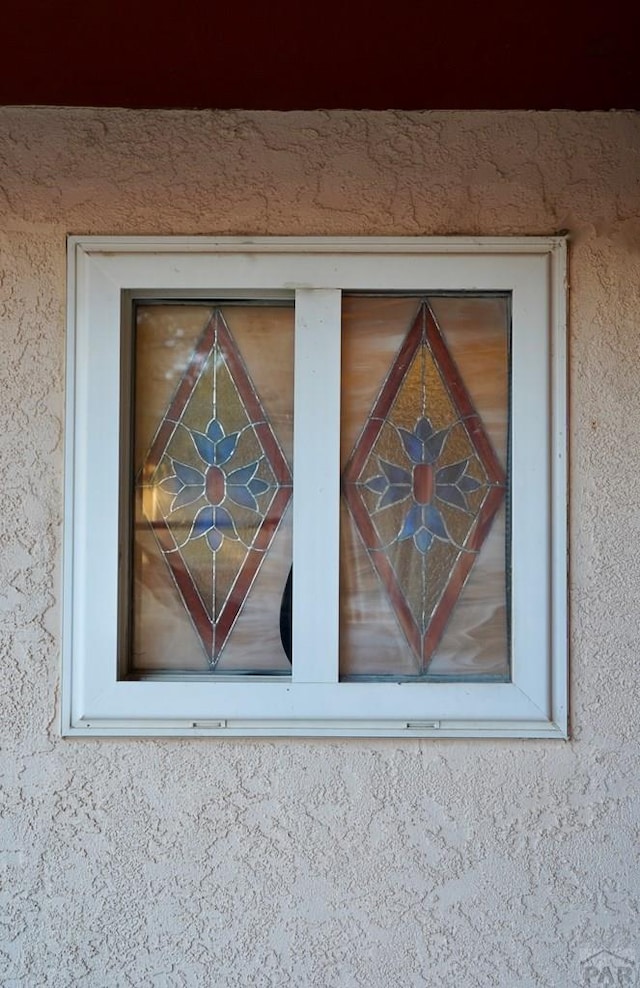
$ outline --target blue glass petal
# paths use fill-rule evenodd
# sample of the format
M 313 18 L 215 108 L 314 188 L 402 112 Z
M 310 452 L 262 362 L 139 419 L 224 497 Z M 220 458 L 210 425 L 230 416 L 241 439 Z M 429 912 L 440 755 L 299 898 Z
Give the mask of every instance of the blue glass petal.
M 226 538 L 236 540 L 239 538 L 232 515 L 223 507 L 218 506 L 214 508 L 213 518 L 214 522 L 213 527 L 221 533 Z
M 425 442 L 425 462 L 432 464 L 436 461 L 442 449 L 449 432 L 449 429 L 446 428 L 434 434 Z
M 425 528 L 421 528 L 414 536 L 414 543 L 416 547 L 422 554 L 426 554 L 432 543 L 432 536 Z
M 229 528 L 235 536 L 235 526 L 231 514 L 224 508 L 220 506 L 216 506 L 213 510 L 213 525 L 219 529 Z
M 417 423 L 414 431 L 417 437 L 422 441 L 426 441 L 433 435 L 433 428 L 429 419 L 424 417 L 422 417 Z
M 436 474 L 436 483 L 442 483 L 447 484 L 456 483 L 464 473 L 470 460 L 466 459 L 446 466 L 438 470 Z
M 218 420 L 212 417 L 206 429 L 206 434 L 214 443 L 217 442 L 224 437 L 224 431 Z
M 203 484 L 198 485 L 186 485 L 182 489 L 174 498 L 171 505 L 171 511 L 175 511 L 196 501 L 203 493 Z
M 459 480 L 457 485 L 463 492 L 471 492 L 477 490 L 483 486 L 481 482 L 470 476 L 466 475 Z
M 410 485 L 412 480 L 411 474 L 403 468 L 383 460 L 379 458 L 379 464 L 390 484 L 405 484 Z
M 257 502 L 248 487 L 244 485 L 236 485 L 228 484 L 227 489 L 228 497 L 235 503 L 240 506 L 249 508 L 255 511 L 258 510 Z
M 383 475 L 377 475 L 366 482 L 365 487 L 369 490 L 376 493 L 382 493 L 388 488 L 388 481 Z
M 216 443 L 215 450 L 215 457 L 214 461 L 216 465 L 223 465 L 232 456 L 236 448 L 239 433 L 233 433 Z
M 450 541 L 450 537 L 447 531 L 444 521 L 440 512 L 433 504 L 423 505 L 423 524 L 425 528 L 438 538 L 444 541 Z
M 420 506 L 414 504 L 404 519 L 403 526 L 398 536 L 398 540 L 404 540 L 413 537 L 420 526 L 422 521 L 422 514 Z
M 230 484 L 235 484 L 246 485 L 253 477 L 258 467 L 259 461 L 256 461 L 244 467 L 242 467 L 231 472 L 227 476 L 227 482 Z
M 210 466 L 215 463 L 215 443 L 202 433 L 194 431 L 190 433 L 196 449 L 201 458 Z
M 211 528 L 206 535 L 206 539 L 209 546 L 214 553 L 219 549 L 223 541 L 223 535 L 215 528 Z
M 204 475 L 198 470 L 176 460 L 172 460 L 172 463 L 175 475 L 179 478 L 183 485 L 194 485 L 199 484 L 204 487 Z
M 178 494 L 184 486 L 181 480 L 176 476 L 170 476 L 161 481 L 158 486 L 164 491 L 171 494 Z
M 265 481 L 259 478 L 254 478 L 249 482 L 248 486 L 251 492 L 255 495 L 259 495 L 263 493 L 268 490 L 270 485 Z
M 450 505 L 466 511 L 468 507 L 464 494 L 459 490 L 457 486 L 451 485 L 436 484 L 436 496 L 441 500 Z
M 199 510 L 194 519 L 191 531 L 189 535 L 189 539 L 195 539 L 200 537 L 206 533 L 214 524 L 214 510 L 212 506 L 206 505 Z
M 408 497 L 410 490 L 409 486 L 405 484 L 401 485 L 390 485 L 387 490 L 382 496 L 378 502 L 377 509 L 384 508 Z
M 422 440 L 418 438 L 415 434 L 399 427 L 398 431 L 407 454 L 413 463 L 420 463 L 423 461 L 424 447 Z

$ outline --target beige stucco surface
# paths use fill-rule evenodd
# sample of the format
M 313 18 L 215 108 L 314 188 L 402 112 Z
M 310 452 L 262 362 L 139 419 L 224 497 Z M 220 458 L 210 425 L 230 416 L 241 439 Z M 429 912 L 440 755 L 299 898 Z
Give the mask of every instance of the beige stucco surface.
M 2 416 L 0 432 L 0 683 L 2 750 L 0 766 L 0 984 L 8 986 L 334 988 L 550 988 L 587 984 L 579 968 L 582 957 L 606 949 L 640 960 L 638 737 L 640 733 L 639 586 L 640 116 L 631 114 L 513 113 L 207 113 L 0 109 L 0 360 Z M 59 735 L 65 282 L 66 234 L 154 234 L 518 235 L 564 232 L 570 234 L 571 667 L 572 741 L 273 740 L 62 740 Z

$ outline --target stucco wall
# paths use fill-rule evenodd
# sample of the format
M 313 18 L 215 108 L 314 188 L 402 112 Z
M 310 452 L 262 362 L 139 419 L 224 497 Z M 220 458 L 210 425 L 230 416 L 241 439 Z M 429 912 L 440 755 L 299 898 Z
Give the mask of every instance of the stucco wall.
M 531 988 L 585 984 L 579 960 L 603 948 L 640 959 L 638 736 L 640 727 L 638 549 L 639 510 L 640 118 L 631 114 L 429 113 L 206 113 L 0 109 L 0 371 L 2 375 L 0 588 L 2 729 L 0 983 L 9 986 L 239 986 Z M 546 234 L 570 231 L 571 551 L 572 741 L 299 741 L 64 740 L 58 734 L 65 239 L 66 233 L 349 234 Z

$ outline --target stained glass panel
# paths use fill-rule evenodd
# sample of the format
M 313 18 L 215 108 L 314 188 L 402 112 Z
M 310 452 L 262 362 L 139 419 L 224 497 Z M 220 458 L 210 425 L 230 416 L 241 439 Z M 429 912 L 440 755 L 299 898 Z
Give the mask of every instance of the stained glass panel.
M 341 538 L 341 677 L 509 678 L 506 505 L 508 501 L 508 413 L 509 309 L 507 297 L 468 296 L 411 298 L 345 297 L 343 308 L 342 435 L 343 496 Z
M 143 674 L 153 670 L 243 673 L 289 673 L 291 668 L 280 639 L 279 616 L 283 592 L 291 565 L 293 309 L 283 305 L 203 305 L 152 303 L 136 306 L 134 411 L 135 493 L 133 564 L 131 672 Z

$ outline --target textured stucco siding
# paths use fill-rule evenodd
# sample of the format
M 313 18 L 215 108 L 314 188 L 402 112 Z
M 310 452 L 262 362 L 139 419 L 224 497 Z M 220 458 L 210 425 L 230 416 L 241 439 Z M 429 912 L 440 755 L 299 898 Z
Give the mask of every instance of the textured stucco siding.
M 580 958 L 603 948 L 640 957 L 639 814 L 640 443 L 640 117 L 632 114 L 512 113 L 186 113 L 0 108 L 0 358 L 2 421 L 0 432 L 0 724 L 0 984 L 10 986 L 309 988 L 559 988 L 581 984 Z M 66 234 L 520 235 L 564 232 L 570 233 L 571 673 L 572 741 L 262 740 L 61 740 L 58 727 L 60 642 L 65 302 Z

